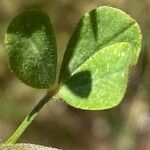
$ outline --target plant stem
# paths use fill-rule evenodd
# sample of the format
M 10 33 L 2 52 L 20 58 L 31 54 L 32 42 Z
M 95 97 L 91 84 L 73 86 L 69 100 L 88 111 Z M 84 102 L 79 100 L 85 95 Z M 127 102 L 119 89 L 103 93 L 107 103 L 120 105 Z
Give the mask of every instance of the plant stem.
M 46 94 L 39 102 L 30 113 L 23 121 L 21 124 L 14 133 L 6 142 L 6 144 L 12 144 L 16 143 L 16 142 L 24 132 L 26 129 L 36 117 L 38 113 L 49 100 L 53 97 L 54 93 L 47 92 Z

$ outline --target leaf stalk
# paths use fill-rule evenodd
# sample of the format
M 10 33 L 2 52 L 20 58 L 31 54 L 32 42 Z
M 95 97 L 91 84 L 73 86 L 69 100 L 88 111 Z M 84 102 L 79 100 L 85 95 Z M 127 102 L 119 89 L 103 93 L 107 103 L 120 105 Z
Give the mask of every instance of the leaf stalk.
M 52 92 L 48 91 L 46 94 L 38 103 L 29 114 L 23 121 L 17 129 L 13 134 L 6 142 L 6 144 L 15 144 L 17 141 L 21 136 L 27 128 L 36 117 L 38 114 L 38 113 L 43 107 L 48 101 L 49 103 L 49 99 L 50 101 L 54 95 L 54 91 Z

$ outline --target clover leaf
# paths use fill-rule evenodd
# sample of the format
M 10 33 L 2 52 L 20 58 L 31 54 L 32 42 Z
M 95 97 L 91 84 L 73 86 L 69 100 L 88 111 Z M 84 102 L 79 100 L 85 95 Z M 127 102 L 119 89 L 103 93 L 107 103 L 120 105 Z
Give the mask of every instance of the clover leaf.
M 60 76 L 60 80 L 61 86 L 58 95 L 62 98 L 69 104 L 74 107 L 83 109 L 94 110 L 107 109 L 116 106 L 122 99 L 126 91 L 127 84 L 128 80 L 128 70 L 136 63 L 138 59 L 141 46 L 141 36 L 140 29 L 137 23 L 132 18 L 122 11 L 118 9 L 110 7 L 105 6 L 93 10 L 87 13 L 82 17 L 77 26 L 68 44 L 64 57 L 61 69 Z
M 130 68 L 137 63 L 141 47 L 142 36 L 141 33 L 140 28 L 135 20 L 121 10 L 107 6 L 103 6 L 86 13 L 80 20 L 69 41 L 60 68 L 57 64 L 57 52 L 55 37 L 49 17 L 44 13 L 34 10 L 26 11 L 14 18 L 8 27 L 7 33 L 5 37 L 5 41 L 6 51 L 9 58 L 10 68 L 23 83 L 35 88 L 47 88 L 47 93 L 33 109 L 10 138 L 5 142 L 8 144 L 14 144 L 19 138 L 30 124 L 34 120 L 38 113 L 48 101 L 54 97 L 63 99 L 68 104 L 76 108 L 91 110 L 101 110 L 111 108 L 119 104 L 123 98 L 128 84 L 128 73 Z M 18 148 L 33 149 L 47 149 L 42 147 L 32 145 L 24 145 Z M 13 148 L 17 148 L 21 145 L 9 145 Z M 0 145 L 0 149 L 3 146 L 9 149 L 8 145 Z
M 57 97 L 61 98 L 69 104 L 74 107 L 82 109 L 95 110 L 107 109 L 115 106 L 120 103 L 126 91 L 128 80 L 128 72 L 131 67 L 137 63 L 141 47 L 141 36 L 140 29 L 135 20 L 121 10 L 107 6 L 103 6 L 87 13 L 81 18 L 70 39 L 67 46 L 62 63 L 60 71 L 57 68 L 57 51 L 55 38 L 51 23 L 47 15 L 41 12 L 33 10 L 34 11 L 27 11 L 13 19 L 9 26 L 5 40 L 7 53 L 9 57 L 10 67 L 19 79 L 28 85 L 37 88 L 49 88 L 50 90 L 57 90 L 53 94 L 57 93 Z M 56 82 L 58 86 L 53 86 Z M 57 83 L 56 78 L 60 81 Z M 56 74 L 60 72 L 60 75 Z
M 12 70 L 21 81 L 28 85 L 32 87 L 39 88 L 47 88 L 54 84 L 56 77 L 57 58 L 57 54 L 56 43 L 53 29 L 49 18 L 45 13 L 36 10 L 32 10 L 30 11 L 26 11 L 22 13 L 18 16 L 13 19 L 8 28 L 7 33 L 5 37 L 6 52 L 7 52 L 9 59 L 10 66 Z

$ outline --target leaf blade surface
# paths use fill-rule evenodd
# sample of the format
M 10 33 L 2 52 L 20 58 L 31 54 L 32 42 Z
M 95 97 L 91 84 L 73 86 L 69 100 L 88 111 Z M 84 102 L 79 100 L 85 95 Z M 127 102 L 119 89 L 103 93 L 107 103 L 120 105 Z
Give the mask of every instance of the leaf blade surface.
M 128 15 L 122 11 L 118 9 L 110 7 L 105 6 L 91 11 L 85 14 L 81 19 L 78 24 L 68 44 L 65 54 L 60 73 L 60 80 L 61 86 L 59 91 L 58 96 L 62 98 L 69 104 L 74 107 L 83 109 L 92 110 L 97 110 L 110 108 L 115 106 L 119 104 L 125 94 L 128 80 L 128 70 L 137 62 L 139 55 L 141 47 L 141 34 L 140 29 L 137 23 Z M 120 66 L 120 69 L 115 69 Z
M 15 17 L 9 25 L 5 39 L 6 51 L 8 55 L 9 59 L 10 66 L 12 70 L 21 81 L 28 85 L 32 87 L 39 88 L 47 88 L 54 84 L 56 76 L 57 56 L 56 43 L 53 29 L 50 21 L 48 16 L 44 13 L 39 11 L 33 10 L 31 11 L 26 11 L 20 14 L 19 16 Z

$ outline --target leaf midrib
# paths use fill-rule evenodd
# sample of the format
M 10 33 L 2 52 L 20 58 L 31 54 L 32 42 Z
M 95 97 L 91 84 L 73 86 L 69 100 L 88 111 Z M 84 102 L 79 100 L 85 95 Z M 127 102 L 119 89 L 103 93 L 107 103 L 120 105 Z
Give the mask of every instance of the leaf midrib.
M 97 44 L 96 48 L 95 47 L 95 51 L 92 52 L 94 53 L 90 53 L 92 54 L 88 56 L 90 57 L 87 57 L 77 68 L 76 67 L 72 73 L 72 76 L 76 71 L 80 66 L 81 66 L 91 57 L 99 51 L 109 45 L 109 43 L 110 43 L 115 39 L 121 35 L 125 32 L 129 30 L 131 27 L 132 29 L 132 25 L 133 26 L 137 23 L 133 21 L 134 22 L 132 22 L 126 27 L 122 29 L 122 30 L 115 34 L 111 37 L 110 38 L 105 40 L 105 41 L 100 44 Z M 96 50 L 96 49 L 100 49 L 97 51 Z

